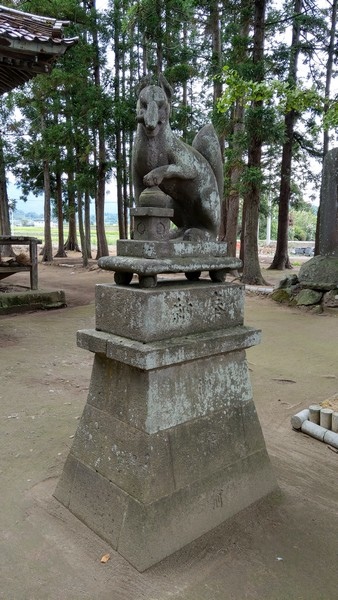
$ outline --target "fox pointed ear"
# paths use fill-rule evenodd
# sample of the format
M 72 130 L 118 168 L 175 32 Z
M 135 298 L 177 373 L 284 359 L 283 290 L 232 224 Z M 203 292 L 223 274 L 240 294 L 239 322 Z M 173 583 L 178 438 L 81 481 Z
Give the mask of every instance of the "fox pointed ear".
M 146 87 L 152 84 L 152 79 L 151 75 L 147 75 L 143 77 L 142 77 L 139 83 L 136 88 L 136 93 L 138 97 L 140 93 L 145 87 Z
M 164 76 L 160 73 L 158 78 L 159 84 L 165 92 L 169 102 L 171 102 L 171 101 L 173 94 L 173 89 L 168 82 Z

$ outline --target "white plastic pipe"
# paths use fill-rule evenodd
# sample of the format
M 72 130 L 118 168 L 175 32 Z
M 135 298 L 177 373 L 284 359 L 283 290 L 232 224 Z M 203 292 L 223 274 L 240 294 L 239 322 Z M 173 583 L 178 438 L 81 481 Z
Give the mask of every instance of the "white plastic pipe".
M 309 419 L 309 409 L 305 409 L 294 415 L 291 418 L 291 424 L 294 429 L 300 429 L 302 425 L 303 422 Z
M 324 437 L 328 430 L 323 427 L 309 421 L 304 421 L 301 426 L 301 431 L 321 441 L 324 441 Z
M 325 434 L 324 439 L 323 441 L 331 446 L 332 446 L 338 449 L 338 434 L 331 431 L 327 431 Z

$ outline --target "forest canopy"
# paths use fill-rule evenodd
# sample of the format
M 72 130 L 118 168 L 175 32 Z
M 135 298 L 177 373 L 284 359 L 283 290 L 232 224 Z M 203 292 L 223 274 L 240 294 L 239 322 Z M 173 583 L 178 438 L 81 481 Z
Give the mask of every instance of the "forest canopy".
M 227 241 L 229 255 L 236 255 L 237 237 L 241 235 L 242 280 L 248 283 L 262 283 L 258 257 L 257 230 L 259 219 L 273 212 L 277 214 L 277 246 L 272 267 L 278 269 L 289 268 L 288 241 L 292 213 L 300 207 L 305 213 L 312 210 L 304 191 L 312 189 L 319 198 L 320 179 L 310 164 L 320 164 L 332 144 L 338 120 L 338 109 L 333 85 L 337 60 L 336 23 L 337 1 L 287 0 L 278 3 L 265 0 L 201 0 L 108 0 L 104 10 L 93 0 L 19 0 L 2 2 L 4 6 L 71 22 L 64 30 L 67 37 L 79 36 L 78 43 L 57 60 L 51 73 L 37 76 L 31 82 L 1 97 L 0 178 L 0 203 L 8 202 L 5 190 L 6 177 L 10 172 L 24 193 L 45 194 L 45 222 L 51 219 L 51 209 L 58 215 L 59 231 L 58 257 L 70 249 L 81 249 L 85 262 L 92 253 L 90 233 L 90 202 L 95 202 L 96 258 L 108 254 L 104 217 L 107 182 L 113 178 L 116 182 L 119 230 L 120 239 L 132 235 L 128 211 L 134 202 L 130 164 L 133 135 L 136 127 L 135 110 L 137 83 L 145 74 L 156 78 L 162 72 L 175 91 L 170 126 L 188 144 L 204 124 L 211 120 L 216 129 L 224 158 L 225 177 L 220 239 Z M 47 225 L 43 260 L 52 261 L 53 253 Z M 0 233 L 4 233 L 8 225 L 1 219 Z

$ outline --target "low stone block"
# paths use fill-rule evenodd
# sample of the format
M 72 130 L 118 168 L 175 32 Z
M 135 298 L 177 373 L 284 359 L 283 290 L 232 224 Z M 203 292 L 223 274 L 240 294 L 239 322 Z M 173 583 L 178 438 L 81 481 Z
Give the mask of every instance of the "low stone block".
M 70 499 L 69 508 L 71 512 L 103 539 L 107 541 L 114 549 L 117 549 L 118 541 L 129 497 L 126 493 L 95 471 L 80 462 L 78 462 Z M 59 498 L 55 493 L 57 499 L 61 499 Z
M 205 282 L 200 281 L 197 285 L 183 282 L 179 285 L 166 285 L 150 290 L 131 286 L 123 287 L 107 284 L 97 284 L 96 289 L 96 329 L 143 342 L 147 342 L 192 334 L 214 331 L 243 324 L 244 302 L 243 286 Z
M 145 430 L 150 433 L 169 428 L 185 422 L 211 413 L 220 409 L 224 410 L 241 400 L 245 401 L 252 398 L 252 391 L 244 352 L 234 352 L 226 355 L 219 355 L 205 358 L 184 364 L 184 368 L 172 366 L 155 372 L 150 371 L 146 421 Z
M 132 340 L 111 334 L 94 330 L 82 330 L 77 333 L 77 343 L 79 347 L 96 353 L 103 354 L 112 359 L 143 370 L 151 370 L 175 364 L 182 363 L 204 357 L 248 348 L 260 343 L 260 331 L 252 328 L 244 327 L 236 327 L 216 332 L 192 335 L 154 342 L 144 343 Z
M 226 409 L 218 411 L 208 416 L 190 421 L 169 430 L 169 436 L 175 483 L 177 489 L 191 484 L 195 481 L 203 479 L 222 468 L 243 458 L 246 453 L 246 448 L 243 428 L 241 407 L 237 405 L 236 407 L 230 405 Z
M 184 366 L 176 365 L 154 371 L 143 371 L 96 355 L 88 396 L 88 403 L 149 434 L 162 430 L 228 407 L 239 402 L 244 402 L 252 398 L 252 390 L 244 350 L 223 355 L 219 355 L 185 363 Z
M 144 505 L 129 497 L 127 509 L 117 548 L 118 552 L 140 571 L 143 571 L 205 533 L 248 506 L 276 489 L 276 482 L 265 450 L 261 450 L 214 473 L 202 481 L 198 481 L 152 504 Z
M 232 404 L 227 408 L 202 418 L 194 420 L 173 428 L 168 431 L 170 442 L 173 470 L 176 488 L 178 489 L 210 475 L 214 472 L 251 454 L 265 449 L 265 443 L 253 400 L 245 401 L 239 401 L 236 405 Z
M 96 354 L 95 356 L 89 389 L 87 403 L 108 414 L 114 415 L 119 419 L 133 426 L 143 430 L 147 412 L 147 386 L 148 378 L 146 373 L 135 368 L 117 361 L 110 360 L 103 356 Z
M 174 488 L 169 440 L 167 432 L 162 432 L 150 435 L 131 427 L 110 415 L 87 404 L 82 415 L 75 437 L 71 452 L 74 457 L 131 495 L 146 503 L 160 498 L 173 492 Z

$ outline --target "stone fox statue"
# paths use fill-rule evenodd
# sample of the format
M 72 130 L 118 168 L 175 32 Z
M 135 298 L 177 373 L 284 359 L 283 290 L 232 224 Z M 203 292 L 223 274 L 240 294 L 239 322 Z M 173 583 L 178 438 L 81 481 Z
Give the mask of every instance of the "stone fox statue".
M 162 76 L 159 85 L 151 85 L 145 80 L 140 86 L 137 104 L 137 116 L 138 126 L 133 151 L 133 176 L 136 204 L 139 204 L 139 197 L 144 188 L 157 186 L 171 198 L 170 205 L 175 211 L 172 220 L 179 230 L 173 235 L 188 240 L 215 239 L 218 233 L 220 218 L 220 200 L 223 190 L 223 168 L 219 143 L 213 125 L 207 125 L 197 134 L 191 147 L 174 135 L 169 123 L 170 105 L 172 89 Z

